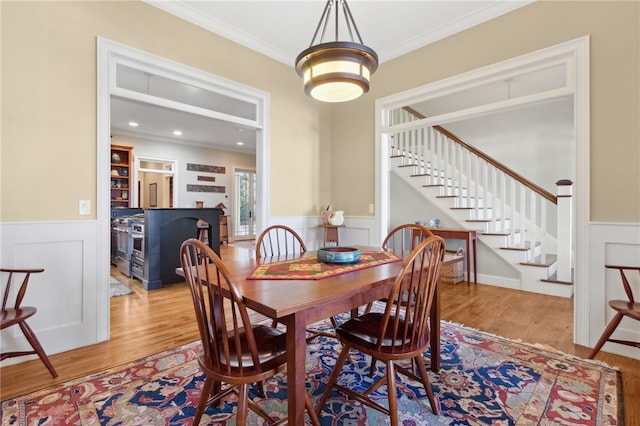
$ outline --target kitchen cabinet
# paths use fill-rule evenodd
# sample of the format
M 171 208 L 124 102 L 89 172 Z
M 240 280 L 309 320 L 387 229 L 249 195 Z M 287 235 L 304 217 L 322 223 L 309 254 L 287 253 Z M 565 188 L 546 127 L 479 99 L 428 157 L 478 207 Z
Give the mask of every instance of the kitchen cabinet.
M 118 145 L 111 145 L 111 172 L 110 181 L 111 189 L 110 193 L 111 203 L 111 207 L 127 208 L 131 206 L 130 192 L 131 186 L 131 171 L 132 153 L 133 147 L 122 146 Z

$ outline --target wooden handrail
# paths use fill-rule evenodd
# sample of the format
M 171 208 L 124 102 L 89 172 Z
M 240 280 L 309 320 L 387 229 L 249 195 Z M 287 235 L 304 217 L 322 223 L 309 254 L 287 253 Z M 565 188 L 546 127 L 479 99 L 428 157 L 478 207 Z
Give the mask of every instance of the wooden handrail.
M 443 134 L 455 142 L 492 165 L 514 179 L 549 201 L 557 205 L 557 197 L 509 168 L 488 155 L 465 142 L 457 136 L 441 126 L 434 124 L 433 129 Z M 426 118 L 426 117 L 414 109 L 406 105 L 403 109 L 417 118 L 422 119 Z

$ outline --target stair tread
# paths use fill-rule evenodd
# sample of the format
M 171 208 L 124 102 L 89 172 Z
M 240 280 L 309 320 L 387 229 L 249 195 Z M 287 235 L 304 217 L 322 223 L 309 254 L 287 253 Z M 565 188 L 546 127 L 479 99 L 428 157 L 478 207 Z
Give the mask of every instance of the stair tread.
M 416 164 L 406 164 L 402 165 L 397 166 L 401 168 L 408 167 L 414 167 L 418 165 Z
M 539 256 L 534 259 L 534 260 L 527 262 L 520 262 L 521 265 L 534 266 L 544 267 L 548 267 L 550 266 L 557 261 L 557 255 L 548 254 L 542 260 Z
M 558 284 L 573 285 L 573 281 L 572 281 L 558 280 L 557 277 L 557 273 L 553 273 L 550 278 L 545 279 L 541 279 L 542 282 L 546 282 Z M 574 275 L 574 271 L 572 269 L 572 280 L 573 280 Z
M 531 249 L 531 245 L 530 242 L 525 242 L 523 245 L 513 246 L 500 247 L 500 249 L 505 250 L 525 251 Z M 540 246 L 540 242 L 536 242 L 535 246 Z

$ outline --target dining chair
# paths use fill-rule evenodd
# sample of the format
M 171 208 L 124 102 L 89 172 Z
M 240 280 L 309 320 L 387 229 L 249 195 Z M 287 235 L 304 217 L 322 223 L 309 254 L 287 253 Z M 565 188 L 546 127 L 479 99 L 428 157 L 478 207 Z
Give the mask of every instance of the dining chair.
M 398 412 L 396 379 L 395 375 L 396 371 L 422 383 L 429 400 L 433 412 L 437 414 L 438 410 L 430 385 L 424 363 L 424 352 L 428 349 L 430 336 L 428 320 L 445 254 L 445 244 L 443 239 L 437 236 L 431 236 L 418 245 L 405 259 L 386 300 L 384 312 L 370 312 L 348 320 L 336 328 L 336 334 L 342 345 L 342 349 L 323 393 L 316 407 L 319 416 L 333 389 L 338 390 L 364 404 L 390 416 L 391 425 L 398 426 Z M 345 380 L 341 386 L 337 382 L 348 355 L 352 349 L 356 350 L 384 362 L 386 366 L 386 373 L 373 382 L 364 392 L 359 393 L 347 387 L 349 380 Z M 387 387 L 388 401 L 388 409 L 377 403 L 367 395 L 386 383 Z M 419 372 L 419 376 L 395 362 L 412 359 Z M 403 300 L 402 293 L 407 294 L 407 300 Z
M 433 235 L 426 227 L 413 223 L 399 225 L 388 233 L 382 243 L 382 249 L 396 254 L 399 258 L 404 259 L 423 241 L 427 238 Z M 366 305 L 364 312 L 367 313 L 371 311 L 374 301 Z M 385 300 L 380 301 L 385 303 Z
M 293 229 L 284 225 L 273 225 L 265 229 L 258 237 L 256 245 L 256 259 L 259 264 L 261 259 L 266 257 L 283 256 L 306 252 L 307 250 L 303 240 Z
M 605 268 L 619 270 L 621 280 L 627 299 L 625 300 L 609 300 L 608 305 L 617 312 L 603 332 L 588 358 L 593 359 L 607 341 L 624 345 L 640 348 L 640 342 L 610 338 L 624 317 L 626 317 L 640 322 L 640 302 L 636 302 L 629 279 L 628 274 L 633 274 L 637 273 L 640 278 L 640 266 L 605 265 Z
M 37 354 L 54 378 L 59 377 L 38 339 L 26 320 L 36 314 L 38 308 L 31 306 L 22 306 L 22 302 L 27 290 L 28 284 L 31 274 L 44 272 L 42 268 L 21 269 L 15 268 L 1 268 L 0 272 L 4 273 L 8 273 L 7 283 L 4 292 L 1 311 L 0 329 L 3 330 L 14 325 L 18 325 L 33 350 L 29 351 L 19 351 L 5 352 L 0 354 L 0 360 L 12 357 Z M 15 275 L 22 278 L 22 282 L 17 292 L 12 306 L 7 306 L 10 300 L 12 280 Z
M 261 264 L 261 260 L 266 257 L 276 257 L 304 253 L 307 251 L 306 246 L 299 234 L 291 228 L 284 225 L 272 225 L 264 230 L 258 237 L 256 245 L 256 262 Z M 320 335 L 327 337 L 336 337 L 333 333 L 313 329 L 309 329 L 310 336 L 306 339 L 309 341 Z M 331 316 L 330 320 L 334 328 L 338 325 L 335 318 Z M 277 327 L 277 320 L 272 321 L 272 327 Z
M 191 294 L 202 343 L 202 347 L 198 355 L 198 363 L 206 376 L 193 424 L 198 424 L 206 408 L 232 392 L 238 395 L 236 425 L 246 425 L 249 408 L 271 424 L 285 421 L 273 418 L 248 396 L 250 384 L 261 382 L 286 369 L 286 332 L 261 324 L 252 324 L 243 297 L 225 264 L 211 248 L 193 237 L 182 244 L 180 254 L 183 269 Z M 309 397 L 305 391 L 305 404 L 311 420 L 315 425 L 319 423 Z M 230 385 L 223 390 L 222 383 Z

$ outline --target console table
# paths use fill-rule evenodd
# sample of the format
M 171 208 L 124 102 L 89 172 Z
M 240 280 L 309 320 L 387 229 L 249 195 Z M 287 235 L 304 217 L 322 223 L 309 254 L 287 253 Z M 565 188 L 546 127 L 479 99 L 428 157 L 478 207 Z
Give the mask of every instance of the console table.
M 468 229 L 458 228 L 428 228 L 432 233 L 445 239 L 451 239 L 464 240 L 466 243 L 466 256 L 467 282 L 470 283 L 471 257 L 473 257 L 473 261 L 474 283 L 477 283 L 476 260 L 476 247 L 477 231 Z
M 323 240 L 325 246 L 330 243 L 335 243 L 336 246 L 339 246 L 339 234 L 338 229 L 346 225 L 336 225 L 322 224 L 318 226 L 325 228 L 324 229 L 324 242 Z

